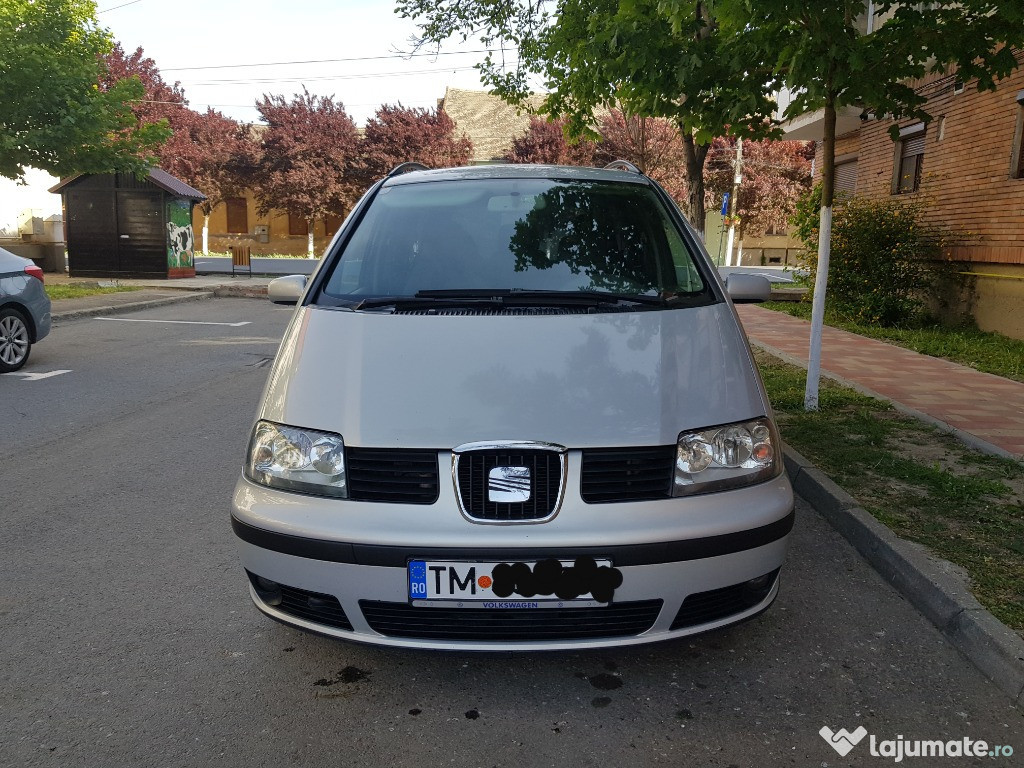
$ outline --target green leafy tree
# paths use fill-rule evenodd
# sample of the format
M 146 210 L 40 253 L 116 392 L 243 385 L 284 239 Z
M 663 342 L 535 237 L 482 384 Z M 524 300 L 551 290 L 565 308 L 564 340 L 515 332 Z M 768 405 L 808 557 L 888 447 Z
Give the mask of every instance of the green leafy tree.
M 929 73 L 955 70 L 964 82 L 973 81 L 979 90 L 994 89 L 997 80 L 1010 74 L 1018 64 L 1013 51 L 1024 45 L 1024 5 L 996 0 L 938 0 L 926 3 L 898 3 L 893 0 L 878 0 L 872 4 L 875 16 L 867 20 L 867 0 L 827 0 L 812 7 L 795 0 L 717 0 L 716 9 L 724 35 L 730 39 L 729 50 L 756 69 L 768 67 L 794 94 L 784 116 L 793 117 L 819 108 L 823 113 L 822 193 L 816 286 L 805 407 L 817 410 L 821 335 L 828 278 L 832 211 L 835 187 L 835 145 L 837 110 L 850 106 L 889 122 L 903 118 L 931 119 L 925 108 L 926 99 L 913 88 L 911 82 Z M 688 18 L 688 2 L 667 0 L 664 5 L 681 24 Z M 874 31 L 865 35 L 870 20 Z
M 97 27 L 94 3 L 87 0 L 1 0 L 0 5 L 0 176 L 22 180 L 25 168 L 33 167 L 62 176 L 77 172 L 143 171 L 156 148 L 170 135 L 166 123 L 139 124 L 128 105 L 143 97 L 143 88 L 138 79 L 126 79 L 104 91 L 98 86 L 105 70 L 102 59 L 114 45 L 108 32 Z
M 533 83 L 538 79 L 549 92 L 538 111 L 565 120 L 572 135 L 596 138 L 594 113 L 618 107 L 630 118 L 657 117 L 669 119 L 681 133 L 686 164 L 689 217 L 694 226 L 703 232 L 704 206 L 703 167 L 712 138 L 725 133 L 747 137 L 769 133 L 771 106 L 767 70 L 759 71 L 730 51 L 730 38 L 721 34 L 711 3 L 701 1 L 666 3 L 659 0 L 555 0 L 549 3 L 508 0 L 397 0 L 397 13 L 419 22 L 422 44 L 440 45 L 451 37 L 479 37 L 486 45 L 518 51 L 517 65 L 506 67 L 503 54 L 490 54 L 480 67 L 483 82 L 506 101 L 526 107 Z

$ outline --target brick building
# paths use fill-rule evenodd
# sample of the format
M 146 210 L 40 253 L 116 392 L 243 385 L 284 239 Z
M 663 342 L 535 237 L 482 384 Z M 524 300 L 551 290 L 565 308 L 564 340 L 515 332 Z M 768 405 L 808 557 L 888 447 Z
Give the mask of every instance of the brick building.
M 927 217 L 965 236 L 962 244 L 951 249 L 949 256 L 966 263 L 965 270 L 974 273 L 972 295 L 967 298 L 979 327 L 1024 339 L 1024 146 L 1024 68 L 1019 68 L 993 91 L 978 92 L 973 82 L 962 83 L 955 74 L 933 75 L 914 84 L 927 99 L 925 109 L 933 118 L 927 125 L 913 120 L 899 120 L 900 138 L 894 142 L 889 133 L 892 120 L 861 119 L 860 111 L 847 109 L 840 114 L 837 132 L 837 189 L 869 198 L 903 196 L 923 202 Z M 815 165 L 817 179 L 821 175 L 820 119 L 809 113 L 788 123 L 787 138 L 819 139 Z

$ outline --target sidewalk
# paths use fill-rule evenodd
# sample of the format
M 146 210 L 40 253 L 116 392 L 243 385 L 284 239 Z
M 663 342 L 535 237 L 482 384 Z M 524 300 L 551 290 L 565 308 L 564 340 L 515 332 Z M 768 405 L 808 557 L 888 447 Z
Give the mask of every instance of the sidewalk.
M 965 442 L 983 451 L 1024 460 L 1024 384 L 826 326 L 822 335 L 822 374 L 870 395 L 891 401 L 895 407 L 952 432 Z M 751 343 L 789 362 L 807 367 L 810 325 L 807 321 L 750 304 L 736 305 Z

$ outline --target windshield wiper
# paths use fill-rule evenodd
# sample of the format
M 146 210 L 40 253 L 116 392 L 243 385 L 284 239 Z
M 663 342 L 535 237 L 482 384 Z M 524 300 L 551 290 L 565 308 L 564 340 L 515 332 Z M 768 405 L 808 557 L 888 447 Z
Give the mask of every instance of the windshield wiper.
M 488 305 L 501 304 L 501 299 L 494 300 L 486 296 L 436 296 L 423 295 L 431 292 L 420 292 L 413 296 L 385 296 L 369 297 L 358 302 L 349 308 L 355 311 L 368 309 L 392 307 L 399 309 L 414 309 L 428 307 L 434 308 L 443 307 L 462 307 L 468 305 Z
M 596 306 L 626 303 L 663 306 L 666 300 L 661 297 L 644 295 L 591 290 L 566 291 L 562 290 L 502 289 L 488 289 L 453 289 L 425 290 L 417 292 L 416 298 L 440 300 L 485 300 L 506 305 L 524 305 L 544 306 L 569 304 L 573 305 Z

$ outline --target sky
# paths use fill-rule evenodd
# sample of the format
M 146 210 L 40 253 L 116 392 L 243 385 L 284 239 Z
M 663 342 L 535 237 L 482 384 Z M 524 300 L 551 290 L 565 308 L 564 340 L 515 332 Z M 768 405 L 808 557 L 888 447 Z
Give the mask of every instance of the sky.
M 179 81 L 191 108 L 204 112 L 208 105 L 239 121 L 252 122 L 259 118 L 253 103 L 265 93 L 282 94 L 289 98 L 306 86 L 312 94 L 332 96 L 343 104 L 359 126 L 383 103 L 433 109 L 448 87 L 483 90 L 474 65 L 484 58 L 480 41 L 453 40 L 442 46 L 440 56 L 402 56 L 412 50 L 410 38 L 416 34 L 416 23 L 396 16 L 391 0 L 174 0 L 97 0 L 98 19 L 129 54 L 141 46 L 169 83 Z M 19 215 L 27 208 L 44 217 L 60 212 L 60 197 L 46 192 L 58 180 L 44 173 L 32 170 L 27 173 L 28 187 L 0 178 L 0 228 L 16 226 Z
M 401 103 L 406 106 L 433 108 L 447 87 L 482 89 L 478 72 L 471 67 L 484 58 L 480 42 L 453 40 L 443 46 L 439 56 L 402 57 L 413 49 L 409 40 L 417 32 L 415 23 L 394 14 L 394 3 L 384 0 L 177 0 L 171 5 L 162 0 L 98 0 L 98 18 L 129 53 L 141 46 L 168 82 L 180 81 L 191 107 L 203 112 L 208 105 L 239 121 L 253 121 L 259 118 L 253 102 L 266 92 L 291 97 L 305 86 L 314 94 L 335 96 L 360 126 L 383 103 Z

